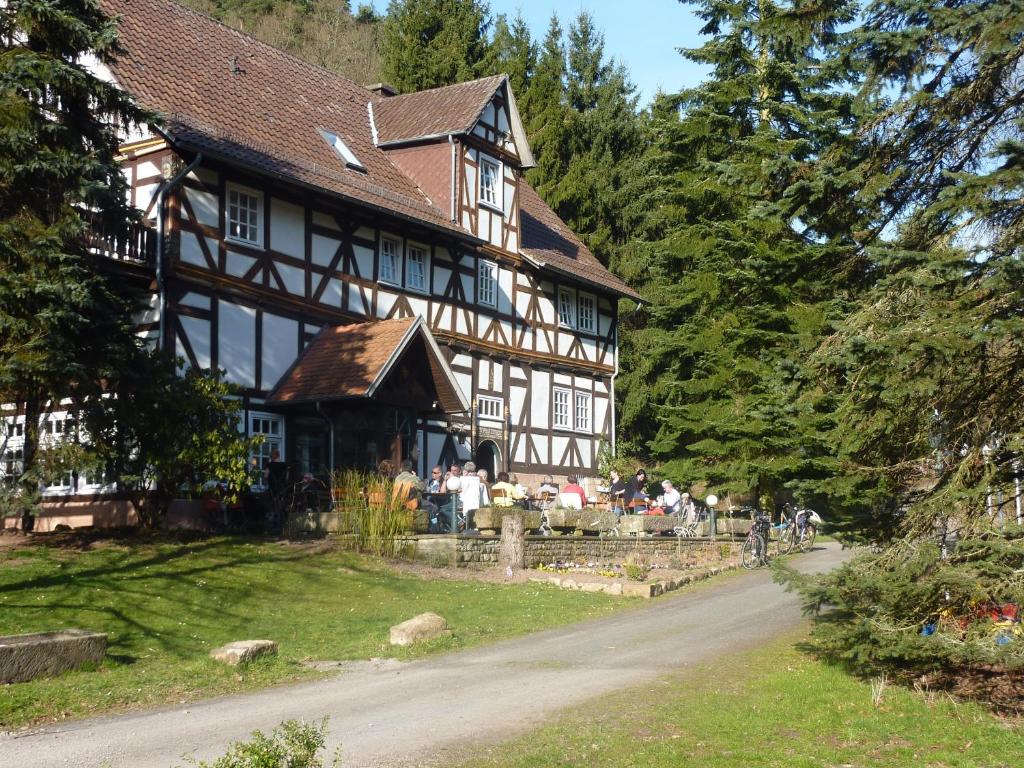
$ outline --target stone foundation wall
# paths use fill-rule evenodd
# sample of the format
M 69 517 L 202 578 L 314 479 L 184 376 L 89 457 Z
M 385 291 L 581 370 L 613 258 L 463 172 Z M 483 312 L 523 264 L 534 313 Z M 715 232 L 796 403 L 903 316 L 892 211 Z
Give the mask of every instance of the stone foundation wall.
M 727 558 L 737 553 L 742 542 L 670 537 L 630 537 L 608 538 L 568 536 L 526 536 L 525 541 L 525 560 L 528 567 L 560 561 L 581 563 L 594 562 L 622 563 L 631 555 L 643 557 L 649 565 L 670 566 L 689 559 L 714 554 Z M 460 567 L 488 567 L 497 564 L 500 536 L 460 536 L 438 535 L 411 537 L 405 540 L 406 549 L 412 557 L 439 565 L 454 565 Z

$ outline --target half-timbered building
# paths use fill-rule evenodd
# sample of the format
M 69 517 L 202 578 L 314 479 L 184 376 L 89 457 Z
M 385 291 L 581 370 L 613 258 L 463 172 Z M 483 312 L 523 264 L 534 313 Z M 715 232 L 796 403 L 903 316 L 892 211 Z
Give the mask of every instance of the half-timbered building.
M 168 0 L 100 0 L 106 10 L 121 17 L 121 57 L 104 75 L 163 117 L 159 126 L 123 146 L 124 172 L 156 246 L 120 252 L 126 275 L 149 287 L 149 305 L 139 331 L 192 366 L 221 369 L 242 388 L 246 430 L 266 436 L 261 461 L 276 447 L 299 472 L 414 457 L 422 474 L 433 464 L 474 458 L 481 467 L 526 475 L 595 474 L 600 445 L 613 440 L 618 300 L 639 296 L 605 268 L 527 183 L 523 174 L 534 162 L 508 80 L 502 76 L 398 96 L 383 86 L 367 89 L 335 73 L 315 67 Z

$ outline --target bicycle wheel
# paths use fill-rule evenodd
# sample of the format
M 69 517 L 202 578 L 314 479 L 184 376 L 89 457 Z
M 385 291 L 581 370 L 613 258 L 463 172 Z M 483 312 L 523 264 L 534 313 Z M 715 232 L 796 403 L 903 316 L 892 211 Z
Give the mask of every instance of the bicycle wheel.
M 741 563 L 744 568 L 751 569 L 756 568 L 763 564 L 766 546 L 763 537 L 757 534 L 751 534 L 744 542 L 741 551 Z
M 802 552 L 807 552 L 812 550 L 816 535 L 816 527 L 812 524 L 806 524 L 802 537 L 801 535 L 799 545 Z
M 761 566 L 766 565 L 769 557 L 768 546 L 766 538 L 758 533 L 754 547 L 754 549 L 757 560 L 758 567 Z
M 777 550 L 779 555 L 785 555 L 790 553 L 794 546 L 794 525 L 787 525 L 785 528 L 781 529 L 777 541 Z

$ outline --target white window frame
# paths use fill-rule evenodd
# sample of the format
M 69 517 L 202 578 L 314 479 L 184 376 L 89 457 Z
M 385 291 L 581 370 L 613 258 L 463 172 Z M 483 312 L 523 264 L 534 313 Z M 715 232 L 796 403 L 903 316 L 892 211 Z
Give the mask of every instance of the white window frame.
M 577 319 L 576 292 L 571 289 L 565 288 L 559 288 L 557 306 L 559 326 L 569 328 L 575 328 Z M 566 313 L 562 311 L 567 308 L 570 317 L 566 318 Z
M 286 448 L 285 419 L 283 415 L 273 413 L 257 411 L 248 412 L 247 428 L 248 436 L 264 435 L 268 437 L 260 446 L 255 446 L 249 462 L 255 460 L 257 469 L 254 488 L 261 489 L 265 488 L 263 471 L 269 461 L 273 448 L 277 447 L 280 452 L 281 460 L 285 460 Z M 275 422 L 279 424 L 278 434 L 256 430 L 257 421 Z
M 398 287 L 400 287 L 402 278 L 401 271 L 401 244 L 398 239 L 390 237 L 382 237 L 380 241 L 378 277 L 379 282 Z M 394 250 L 391 254 L 393 258 L 392 267 L 392 273 L 391 277 L 385 277 L 385 269 L 386 245 L 392 246 Z
M 582 331 L 593 333 L 597 332 L 597 300 L 594 295 L 580 292 L 577 298 L 577 311 L 576 316 L 577 324 L 577 328 Z M 590 308 L 589 317 L 589 322 L 585 322 L 585 314 L 583 310 L 585 300 L 589 304 Z
M 573 422 L 575 431 L 589 434 L 593 434 L 593 419 L 592 396 L 589 392 L 576 391 L 574 394 L 573 403 L 574 408 L 573 415 Z
M 478 200 L 481 205 L 503 213 L 503 162 L 480 153 L 479 158 L 479 169 Z M 489 167 L 494 169 L 494 187 L 486 186 L 485 179 L 489 176 L 484 170 Z
M 499 397 L 479 395 L 477 398 L 477 418 L 501 421 L 503 417 L 504 405 L 503 399 Z
M 426 294 L 429 290 L 429 277 L 430 271 L 428 249 L 421 245 L 409 243 L 406 248 L 405 281 L 405 286 L 408 290 Z M 411 268 L 414 262 L 413 257 L 413 253 L 419 253 L 422 257 L 421 285 L 415 285 L 411 279 Z
M 233 182 L 227 182 L 225 190 L 225 241 L 241 244 L 250 247 L 262 249 L 264 242 L 264 230 L 265 202 L 264 195 L 261 191 Z M 232 193 L 244 195 L 254 198 L 256 202 L 256 221 L 255 225 L 256 239 L 251 239 L 232 234 L 231 199 Z M 253 226 L 246 221 L 246 227 Z
M 477 276 L 477 302 L 482 305 L 492 307 L 497 307 L 498 275 L 498 265 L 494 262 L 481 259 L 478 263 Z M 484 287 L 488 282 L 489 298 L 485 297 Z M 486 280 L 483 279 L 486 274 Z
M 552 388 L 552 423 L 553 429 L 568 430 L 573 430 L 573 414 L 572 409 L 573 405 L 572 390 L 566 387 L 559 387 L 557 386 Z

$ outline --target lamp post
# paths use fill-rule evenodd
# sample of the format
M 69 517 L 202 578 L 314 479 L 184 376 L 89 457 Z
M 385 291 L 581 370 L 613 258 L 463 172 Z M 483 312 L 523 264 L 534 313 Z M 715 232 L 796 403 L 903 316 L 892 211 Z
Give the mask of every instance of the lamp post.
M 709 509 L 710 539 L 715 540 L 716 538 L 716 506 L 719 500 L 717 496 L 713 494 L 709 494 L 705 501 Z

